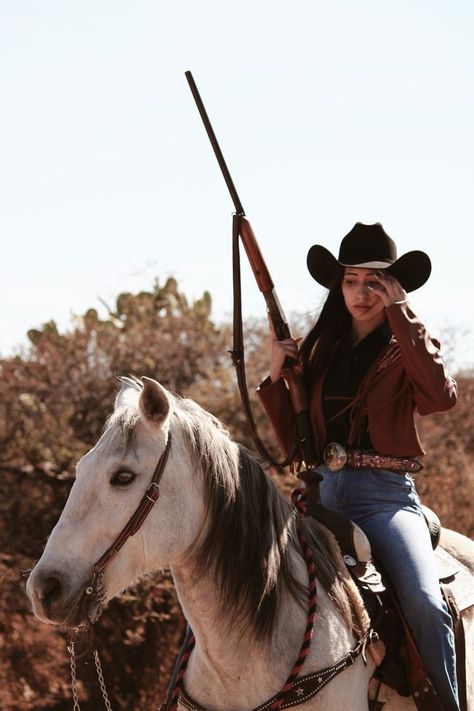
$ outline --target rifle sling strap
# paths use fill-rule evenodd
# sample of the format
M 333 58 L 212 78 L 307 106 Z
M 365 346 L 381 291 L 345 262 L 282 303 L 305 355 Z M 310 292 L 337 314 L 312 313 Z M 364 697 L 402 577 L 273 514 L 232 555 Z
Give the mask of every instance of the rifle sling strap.
M 297 441 L 286 459 L 280 462 L 273 458 L 259 435 L 249 399 L 246 377 L 244 347 L 242 311 L 241 277 L 239 243 L 240 239 L 240 218 L 239 214 L 233 214 L 233 221 L 232 240 L 233 246 L 232 250 L 233 260 L 233 349 L 229 351 L 236 370 L 238 385 L 242 402 L 256 448 L 261 456 L 272 465 L 278 467 L 284 467 L 289 465 L 300 447 L 301 442 Z

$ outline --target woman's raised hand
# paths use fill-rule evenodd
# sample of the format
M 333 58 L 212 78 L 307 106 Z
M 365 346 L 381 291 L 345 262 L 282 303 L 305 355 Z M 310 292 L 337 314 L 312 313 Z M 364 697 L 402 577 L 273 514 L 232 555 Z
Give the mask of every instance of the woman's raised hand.
M 406 301 L 408 297 L 406 292 L 400 284 L 398 280 L 384 271 L 380 270 L 373 273 L 373 275 L 379 285 L 378 287 L 367 287 L 373 292 L 379 296 L 386 308 L 394 303 Z
M 285 361 L 288 357 L 297 360 L 299 355 L 299 344 L 302 339 L 300 338 L 295 339 L 291 338 L 279 340 L 277 338 L 271 321 L 269 317 L 269 328 L 271 340 L 271 350 L 270 373 L 271 381 L 275 382 L 281 377 L 281 373 Z

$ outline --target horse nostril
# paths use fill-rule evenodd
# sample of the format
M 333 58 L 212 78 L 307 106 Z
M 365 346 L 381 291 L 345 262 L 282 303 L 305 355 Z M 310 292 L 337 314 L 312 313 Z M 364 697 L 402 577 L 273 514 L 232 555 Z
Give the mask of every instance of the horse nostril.
M 59 598 L 61 598 L 63 590 L 63 586 L 61 580 L 56 575 L 48 575 L 42 582 L 39 595 L 45 608 L 50 609 Z

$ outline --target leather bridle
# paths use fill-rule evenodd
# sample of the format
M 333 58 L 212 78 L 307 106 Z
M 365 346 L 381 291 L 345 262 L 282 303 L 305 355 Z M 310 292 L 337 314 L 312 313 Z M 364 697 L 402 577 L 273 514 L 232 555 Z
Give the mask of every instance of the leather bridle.
M 110 561 L 123 546 L 128 539 L 138 531 L 158 499 L 160 494 L 159 485 L 167 463 L 172 441 L 171 432 L 169 432 L 165 448 L 158 461 L 151 480 L 137 508 L 112 544 L 97 561 L 92 568 L 92 577 L 85 589 L 85 594 L 96 600 L 97 606 L 93 614 L 88 616 L 92 623 L 96 622 L 105 607 L 105 589 L 103 581 L 103 576 L 105 569 Z

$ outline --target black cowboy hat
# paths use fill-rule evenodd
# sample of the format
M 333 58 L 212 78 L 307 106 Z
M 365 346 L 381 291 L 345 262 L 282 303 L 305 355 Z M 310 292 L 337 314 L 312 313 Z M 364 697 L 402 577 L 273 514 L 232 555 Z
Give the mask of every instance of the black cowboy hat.
M 308 252 L 307 265 L 310 273 L 315 280 L 327 288 L 331 288 L 338 276 L 342 276 L 345 267 L 351 266 L 361 268 L 382 269 L 398 280 L 405 291 L 410 292 L 420 288 L 428 279 L 431 272 L 431 261 L 427 254 L 418 250 L 411 251 L 397 258 L 397 249 L 395 243 L 385 231 L 380 223 L 369 225 L 358 222 L 344 238 L 341 243 L 338 260 L 326 248 L 320 245 L 313 245 Z

